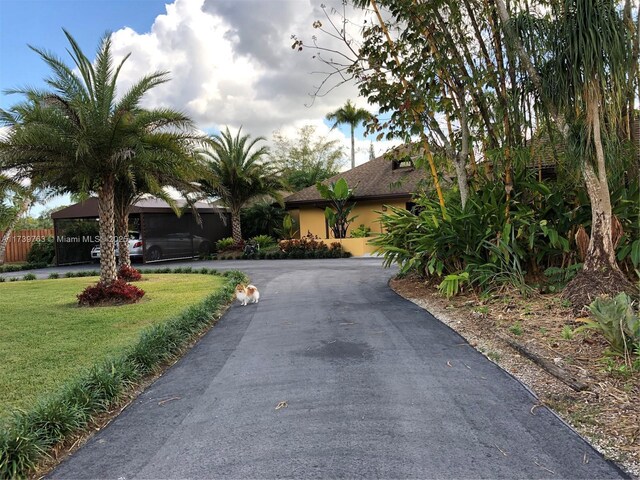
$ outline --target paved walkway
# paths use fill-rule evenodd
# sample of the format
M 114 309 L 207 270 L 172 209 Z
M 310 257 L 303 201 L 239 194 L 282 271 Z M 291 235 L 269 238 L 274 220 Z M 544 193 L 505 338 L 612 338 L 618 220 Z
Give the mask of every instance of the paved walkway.
M 50 478 L 306 478 L 310 477 L 387 478 L 623 478 L 623 474 L 544 407 L 530 411 L 536 400 L 526 388 L 469 346 L 461 337 L 418 307 L 396 295 L 386 285 L 392 272 L 382 269 L 377 259 L 351 259 L 347 260 L 238 262 L 261 290 L 260 304 L 241 307 L 236 303 L 201 341 L 115 420 L 52 473 Z M 237 268 L 236 262 L 216 262 L 216 267 Z M 286 402 L 285 408 L 275 409 L 280 402 Z

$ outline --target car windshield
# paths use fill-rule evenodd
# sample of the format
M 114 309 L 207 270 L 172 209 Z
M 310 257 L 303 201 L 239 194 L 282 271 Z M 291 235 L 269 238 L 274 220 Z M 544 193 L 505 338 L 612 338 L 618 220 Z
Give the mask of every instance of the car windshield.
M 129 239 L 132 240 L 136 240 L 140 239 L 140 234 L 139 232 L 135 232 L 131 231 L 130 233 L 129 231 Z

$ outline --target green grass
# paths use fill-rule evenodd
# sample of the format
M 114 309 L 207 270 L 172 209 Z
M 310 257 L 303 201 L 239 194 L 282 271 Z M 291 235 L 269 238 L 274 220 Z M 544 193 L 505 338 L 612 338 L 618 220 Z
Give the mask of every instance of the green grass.
M 147 280 L 135 283 L 147 293 L 139 304 L 114 307 L 80 308 L 76 306 L 76 296 L 84 287 L 97 281 L 93 277 L 8 283 L 0 283 L 0 296 L 2 300 L 2 329 L 0 336 L 0 420 L 4 419 L 12 408 L 26 409 L 35 404 L 36 400 L 55 392 L 63 385 L 82 371 L 103 359 L 122 352 L 138 340 L 141 330 L 152 325 L 162 323 L 176 316 L 187 308 L 202 301 L 222 286 L 223 279 L 219 276 L 192 274 L 144 275 Z

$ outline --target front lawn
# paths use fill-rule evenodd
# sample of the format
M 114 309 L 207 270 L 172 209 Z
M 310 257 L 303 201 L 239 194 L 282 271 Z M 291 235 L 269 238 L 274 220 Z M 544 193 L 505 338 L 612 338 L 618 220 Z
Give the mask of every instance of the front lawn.
M 77 306 L 76 295 L 88 285 L 96 282 L 98 278 L 92 277 L 8 283 L 0 283 L 0 295 L 2 305 L 0 311 L 0 397 L 0 420 L 4 420 L 11 408 L 29 408 L 36 399 L 56 391 L 66 382 L 84 368 L 89 367 L 135 343 L 141 331 L 151 325 L 164 322 L 191 306 L 200 302 L 222 286 L 224 280 L 219 276 L 191 274 L 144 274 L 145 281 L 135 283 L 147 293 L 140 303 L 114 307 L 81 308 Z

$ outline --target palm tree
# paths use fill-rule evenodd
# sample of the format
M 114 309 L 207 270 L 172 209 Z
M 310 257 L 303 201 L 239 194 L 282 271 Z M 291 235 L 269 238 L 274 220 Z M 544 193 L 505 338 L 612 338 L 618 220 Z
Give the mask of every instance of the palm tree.
M 124 172 L 116 178 L 114 189 L 114 206 L 116 235 L 118 239 L 120 265 L 130 265 L 128 238 L 128 222 L 130 209 L 142 196 L 150 194 L 166 201 L 178 216 L 182 211 L 165 187 L 171 187 L 187 198 L 201 191 L 196 183 L 204 174 L 204 166 L 195 153 L 194 145 L 204 139 L 199 136 L 181 132 L 180 127 L 191 122 L 184 114 L 165 109 L 160 112 L 141 112 L 136 117 L 136 121 L 143 125 L 144 134 L 141 138 L 145 148 L 134 156 Z M 176 127 L 168 130 L 167 127 Z
M 30 207 L 33 201 L 33 192 L 30 187 L 26 187 L 15 181 L 8 175 L 0 173 L 0 266 L 4 263 L 7 244 L 15 226 L 23 214 L 25 214 Z M 4 203 L 9 200 L 8 204 Z
M 271 195 L 279 199 L 278 191 L 281 187 L 281 183 L 274 170 L 267 164 L 260 161 L 269 152 L 266 146 L 257 146 L 258 142 L 265 141 L 265 137 L 257 137 L 251 140 L 249 135 L 241 135 L 241 128 L 233 138 L 227 126 L 225 131 L 211 137 L 210 142 L 211 147 L 202 152 L 206 160 L 209 172 L 208 179 L 202 182 L 202 189 L 212 197 L 219 197 L 223 204 L 230 209 L 232 224 L 232 234 L 235 246 L 242 243 L 242 237 L 240 215 L 240 210 L 250 200 L 263 195 Z
M 624 25 L 613 1 L 594 2 L 590 0 L 565 0 L 556 25 L 557 37 L 554 42 L 556 48 L 550 66 L 553 74 L 549 76 L 549 98 L 564 116 L 569 126 L 568 137 L 574 156 L 578 158 L 590 201 L 592 214 L 590 240 L 582 272 L 567 288 L 564 295 L 571 300 L 583 298 L 584 284 L 599 284 L 598 280 L 607 278 L 605 284 L 615 284 L 614 288 L 625 289 L 625 278 L 617 264 L 612 237 L 612 210 L 607 171 L 607 154 L 616 140 L 617 122 L 622 119 L 622 106 L 626 98 L 626 68 L 631 45 L 624 32 Z
M 128 55 L 116 67 L 113 60 L 110 35 L 106 34 L 101 40 L 94 63 L 90 61 L 70 34 L 64 30 L 71 47 L 69 53 L 73 62 L 73 67 L 67 65 L 52 53 L 30 46 L 51 69 L 52 74 L 46 81 L 48 89 L 23 88 L 8 92 L 22 94 L 27 98 L 7 111 L 0 110 L 0 122 L 9 127 L 9 134 L 0 143 L 1 166 L 16 172 L 16 179 L 30 178 L 32 182 L 60 190 L 85 193 L 94 192 L 98 195 L 100 246 L 101 250 L 100 281 L 107 285 L 117 279 L 114 240 L 114 192 L 118 177 L 125 174 L 133 159 L 145 151 L 151 123 L 159 128 L 166 125 L 187 130 L 193 125 L 185 118 L 165 124 L 165 110 L 157 109 L 142 115 L 141 100 L 149 90 L 169 80 L 167 72 L 157 72 L 144 76 L 118 99 L 116 85 L 120 71 Z
M 362 108 L 358 108 L 349 100 L 347 100 L 346 104 L 334 111 L 327 114 L 326 119 L 331 122 L 333 122 L 332 129 L 336 128 L 339 124 L 346 124 L 350 125 L 351 141 L 351 168 L 355 168 L 355 138 L 354 133 L 355 127 L 365 122 L 371 118 L 371 114 L 366 110 Z
M 504 27 L 545 106 L 569 145 L 568 153 L 578 161 L 591 205 L 591 233 L 582 271 L 568 284 L 563 293 L 577 308 L 581 308 L 599 294 L 613 294 L 626 290 L 632 292 L 634 288 L 618 268 L 612 236 L 612 210 L 608 172 L 617 140 L 616 131 L 621 120 L 630 64 L 632 47 L 629 36 L 625 35 L 624 23 L 614 1 L 564 0 L 554 7 L 555 20 L 551 29 L 549 62 L 541 68 L 543 75 L 538 74 L 517 36 L 510 28 L 510 18 L 504 0 L 495 0 Z

